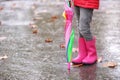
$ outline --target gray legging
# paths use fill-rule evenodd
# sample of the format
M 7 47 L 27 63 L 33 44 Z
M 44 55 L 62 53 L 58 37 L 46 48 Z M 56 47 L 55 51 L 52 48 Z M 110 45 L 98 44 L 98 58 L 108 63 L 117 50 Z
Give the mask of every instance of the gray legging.
M 93 36 L 92 38 L 92 34 L 90 30 L 90 23 L 92 19 L 93 13 L 93 9 L 83 8 L 81 7 L 75 6 L 75 10 L 77 18 L 78 26 L 79 33 L 80 37 L 84 37 L 87 41 L 90 40 L 92 40 Z

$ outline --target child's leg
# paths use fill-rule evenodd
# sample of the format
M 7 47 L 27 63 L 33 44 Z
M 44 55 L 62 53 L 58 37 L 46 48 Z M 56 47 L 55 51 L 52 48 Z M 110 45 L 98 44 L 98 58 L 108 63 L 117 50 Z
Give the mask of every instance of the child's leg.
M 90 23 L 92 19 L 93 13 L 93 9 L 81 8 L 80 9 L 79 25 L 79 28 L 78 26 L 80 34 L 88 41 L 88 40 L 92 40 L 93 39 L 90 29 Z
M 92 19 L 93 13 L 93 9 L 80 8 L 80 13 L 79 26 L 79 30 L 81 34 L 82 34 L 85 39 L 85 43 L 86 47 L 87 55 L 82 61 L 82 63 L 87 64 L 94 64 L 97 60 L 97 53 L 95 43 L 96 43 L 96 39 L 92 37 L 92 35 L 90 29 L 90 23 Z
M 76 6 L 74 8 L 76 14 L 77 22 L 79 22 L 80 12 L 80 7 Z
M 87 56 L 86 45 L 85 44 L 85 40 L 81 34 L 79 34 L 78 43 L 78 53 L 77 57 L 72 60 L 72 63 L 75 64 L 81 64 L 83 59 Z M 78 24 L 79 27 L 80 12 L 80 7 L 75 6 L 75 10 Z
M 74 8 L 76 15 L 77 21 L 77 25 L 79 28 L 79 24 L 80 14 L 80 7 L 76 6 Z M 83 37 L 81 33 L 79 31 L 79 37 Z
M 87 64 L 91 64 L 95 63 L 97 59 L 97 55 L 95 43 L 95 38 L 93 38 L 90 30 L 90 23 L 92 19 L 93 13 L 93 9 L 90 9 L 77 7 L 75 10 L 76 10 L 77 17 L 80 19 L 78 19 L 79 23 L 78 21 L 79 24 L 78 27 L 80 35 L 80 37 L 78 41 L 79 49 L 78 56 L 74 59 L 72 61 L 73 64 L 78 64 L 82 63 Z

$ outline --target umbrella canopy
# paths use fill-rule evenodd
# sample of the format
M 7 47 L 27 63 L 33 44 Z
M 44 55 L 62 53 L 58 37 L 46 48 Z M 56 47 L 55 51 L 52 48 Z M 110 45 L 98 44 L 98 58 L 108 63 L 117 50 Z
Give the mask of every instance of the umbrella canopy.
M 73 4 L 72 0 L 67 1 L 69 0 L 65 0 L 65 4 L 64 7 L 65 9 L 63 15 L 66 21 L 64 29 L 64 31 L 65 35 L 64 33 L 65 39 L 66 53 L 67 60 L 68 64 L 68 69 L 70 69 L 70 64 L 72 57 L 72 49 L 74 41 L 74 29 L 72 27 L 72 22 L 74 13 L 73 10 Z

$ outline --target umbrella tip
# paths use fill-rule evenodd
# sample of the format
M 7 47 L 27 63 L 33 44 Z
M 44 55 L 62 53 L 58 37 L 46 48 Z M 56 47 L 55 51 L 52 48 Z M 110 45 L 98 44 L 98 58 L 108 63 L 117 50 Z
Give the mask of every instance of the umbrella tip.
M 70 63 L 68 63 L 68 70 L 70 70 Z
M 68 69 L 68 74 L 70 74 L 70 69 Z

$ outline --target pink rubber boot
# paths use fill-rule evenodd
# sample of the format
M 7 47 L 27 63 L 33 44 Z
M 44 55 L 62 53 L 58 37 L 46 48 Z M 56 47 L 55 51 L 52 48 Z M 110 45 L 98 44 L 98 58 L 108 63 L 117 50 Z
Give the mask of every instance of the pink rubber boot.
M 78 48 L 79 48 L 78 52 L 78 56 L 74 59 L 72 61 L 73 64 L 81 64 L 83 59 L 87 56 L 87 54 L 85 42 L 84 38 L 79 38 L 78 43 Z
M 85 64 L 94 64 L 97 60 L 97 55 L 95 43 L 96 41 L 95 40 L 97 39 L 93 38 L 93 40 L 89 41 L 85 41 L 87 49 L 87 53 L 88 53 L 87 57 L 83 59 L 82 63 Z

